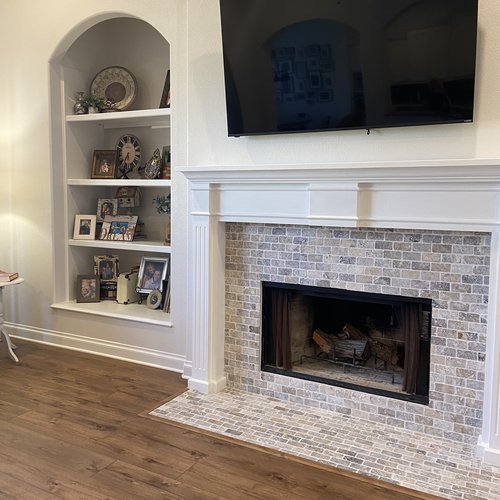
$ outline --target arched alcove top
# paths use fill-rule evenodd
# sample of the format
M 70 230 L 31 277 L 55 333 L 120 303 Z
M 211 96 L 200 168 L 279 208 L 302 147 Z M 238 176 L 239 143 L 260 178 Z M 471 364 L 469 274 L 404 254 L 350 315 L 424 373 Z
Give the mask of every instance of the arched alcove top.
M 103 69 L 110 66 L 121 66 L 128 69 L 137 79 L 138 95 L 131 109 L 158 108 L 167 70 L 170 68 L 170 44 L 157 29 L 145 21 L 136 17 L 117 13 L 113 14 L 103 14 L 81 22 L 62 39 L 54 52 L 51 62 L 51 66 L 60 81 L 64 82 L 63 92 L 68 110 L 78 91 L 88 92 L 94 76 Z

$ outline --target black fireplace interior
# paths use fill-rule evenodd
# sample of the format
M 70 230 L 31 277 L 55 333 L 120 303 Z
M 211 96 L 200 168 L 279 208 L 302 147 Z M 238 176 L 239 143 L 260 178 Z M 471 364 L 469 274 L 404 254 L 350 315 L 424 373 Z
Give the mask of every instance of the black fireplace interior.
M 420 403 L 428 405 L 432 300 L 426 299 L 360 292 L 329 288 L 262 282 L 262 370 L 289 376 Z

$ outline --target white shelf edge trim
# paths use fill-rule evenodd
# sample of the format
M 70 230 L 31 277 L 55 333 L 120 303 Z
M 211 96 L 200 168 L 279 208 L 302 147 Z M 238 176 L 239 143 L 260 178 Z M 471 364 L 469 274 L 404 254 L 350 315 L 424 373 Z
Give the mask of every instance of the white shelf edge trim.
M 78 123 L 93 122 L 97 123 L 116 122 L 131 120 L 145 121 L 150 120 L 156 122 L 160 120 L 170 119 L 170 108 L 159 108 L 157 109 L 150 109 L 127 111 L 120 111 L 105 113 L 98 113 L 78 115 L 66 115 L 66 121 L 69 122 Z
M 171 186 L 171 180 L 156 179 L 152 180 L 148 179 L 100 179 L 78 178 L 71 178 L 67 180 L 67 185 L 74 186 L 108 186 L 115 187 L 122 186 L 155 187 L 163 187 L 163 188 Z
M 102 248 L 118 250 L 135 251 L 149 252 L 163 254 L 171 254 L 171 246 L 164 245 L 158 241 L 134 241 L 130 242 L 99 240 L 80 240 L 70 239 L 68 243 L 70 246 L 74 246 L 94 248 Z
M 55 309 L 94 315 L 143 323 L 167 327 L 173 327 L 170 318 L 170 314 L 162 311 L 149 309 L 145 305 L 133 304 L 118 304 L 113 301 L 103 301 L 95 303 L 76 303 L 76 301 L 68 301 L 51 304 L 51 308 Z

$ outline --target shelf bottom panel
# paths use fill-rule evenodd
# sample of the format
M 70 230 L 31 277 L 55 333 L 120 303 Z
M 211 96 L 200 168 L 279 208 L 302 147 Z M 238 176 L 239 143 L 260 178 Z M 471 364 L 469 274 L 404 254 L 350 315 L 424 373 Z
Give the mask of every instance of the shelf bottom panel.
M 76 301 L 70 301 L 55 303 L 51 305 L 52 308 L 62 310 L 94 315 L 125 320 L 168 327 L 173 327 L 170 318 L 170 314 L 159 310 L 148 309 L 145 304 L 139 304 L 135 303 L 129 304 L 119 304 L 114 301 L 109 300 L 95 303 L 76 303 Z

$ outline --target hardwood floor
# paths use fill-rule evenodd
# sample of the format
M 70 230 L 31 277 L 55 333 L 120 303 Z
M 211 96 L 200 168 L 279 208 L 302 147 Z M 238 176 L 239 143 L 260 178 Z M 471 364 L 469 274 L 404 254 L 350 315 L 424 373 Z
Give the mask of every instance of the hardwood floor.
M 7 356 L 5 344 L 0 344 L 0 499 L 160 499 L 285 499 L 289 500 L 364 499 L 426 499 L 437 498 L 352 474 L 274 453 L 146 416 L 147 412 L 186 389 L 186 384 L 178 374 L 97 356 L 16 340 L 20 364 L 16 366 Z

